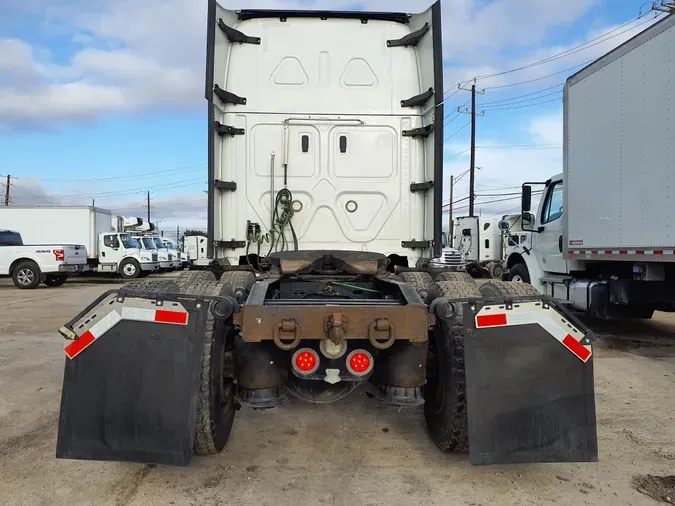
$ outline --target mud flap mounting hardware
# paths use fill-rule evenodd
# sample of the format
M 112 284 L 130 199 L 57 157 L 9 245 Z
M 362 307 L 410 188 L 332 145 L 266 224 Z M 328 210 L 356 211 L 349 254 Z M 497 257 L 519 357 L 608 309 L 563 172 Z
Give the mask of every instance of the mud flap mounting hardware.
M 430 241 L 417 241 L 413 239 L 414 240 L 408 241 L 402 241 L 400 245 L 404 248 L 408 248 L 414 250 L 417 248 L 425 249 L 430 247 L 431 243 Z
M 218 26 L 223 32 L 231 43 L 237 43 L 241 44 L 245 43 L 257 45 L 260 45 L 261 39 L 258 37 L 254 37 L 245 35 L 244 33 L 226 25 L 223 20 L 219 18 L 218 21 Z
M 420 191 L 425 192 L 429 190 L 434 187 L 434 182 L 432 181 L 425 181 L 427 182 L 417 183 L 411 183 L 410 186 L 410 191 L 413 193 Z
M 449 304 L 463 304 L 467 404 L 468 408 L 470 463 L 476 465 L 542 462 L 582 462 L 597 461 L 597 436 L 593 376 L 592 350 L 584 343 L 593 341 L 595 337 L 562 306 L 545 297 L 519 297 L 509 301 L 449 300 Z
M 414 137 L 421 136 L 425 138 L 429 136 L 433 132 L 434 128 L 434 124 L 430 124 L 425 126 L 408 130 L 402 130 L 402 136 L 407 137 Z
M 425 23 L 423 27 L 418 30 L 407 35 L 399 39 L 387 40 L 387 47 L 397 47 L 402 46 L 406 47 L 411 46 L 416 46 L 422 38 L 430 29 L 429 23 Z
M 233 136 L 238 135 L 244 135 L 246 131 L 242 128 L 238 128 L 228 125 L 221 124 L 220 122 L 216 121 L 215 124 L 215 130 L 219 136 L 229 135 Z
M 214 86 L 214 93 L 224 104 L 230 103 L 236 105 L 244 105 L 247 103 L 247 99 L 245 97 L 241 97 L 235 94 L 222 89 L 216 83 Z
M 222 191 L 232 191 L 232 192 L 236 191 L 237 187 L 237 186 L 236 182 L 232 181 L 231 182 L 223 181 L 216 179 L 214 183 L 215 188 Z
M 238 241 L 233 238 L 229 241 L 214 241 L 214 246 L 219 247 L 235 250 L 239 248 L 243 248 L 247 245 L 245 241 Z
M 407 99 L 401 101 L 401 107 L 409 107 L 424 106 L 429 99 L 434 95 L 434 88 L 429 88 L 428 90 L 422 93 Z

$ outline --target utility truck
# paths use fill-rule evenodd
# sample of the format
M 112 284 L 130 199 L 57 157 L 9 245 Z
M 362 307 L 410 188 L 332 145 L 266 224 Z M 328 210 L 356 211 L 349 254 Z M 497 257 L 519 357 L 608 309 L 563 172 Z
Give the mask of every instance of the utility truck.
M 68 275 L 82 272 L 86 266 L 87 258 L 86 250 L 84 245 L 53 244 L 24 244 L 21 234 L 16 231 L 0 229 L 0 277 L 7 276 L 11 277 L 16 287 L 23 289 L 31 289 L 36 288 L 42 283 L 50 287 L 57 287 L 66 282 Z
M 55 243 L 62 242 L 85 245 L 87 255 L 87 270 L 100 273 L 119 274 L 122 278 L 131 279 L 158 270 L 157 258 L 147 254 L 141 254 L 139 247 L 129 234 L 123 232 L 123 226 L 130 223 L 129 218 L 114 217 L 109 210 L 90 206 L 39 207 L 31 206 L 0 207 L 0 227 L 19 230 L 25 243 Z
M 188 259 L 188 255 L 182 251 L 180 246 L 172 239 L 167 237 L 162 237 L 162 241 L 165 246 L 168 250 L 174 257 L 176 264 L 176 269 L 182 269 L 188 266 L 189 262 Z
M 523 184 L 521 240 L 510 247 L 507 263 L 510 280 L 527 282 L 571 308 L 599 317 L 631 317 L 650 318 L 655 310 L 672 312 L 675 308 L 675 210 L 672 182 L 675 172 L 673 161 L 674 137 L 671 126 L 675 118 L 667 103 L 675 90 L 671 75 L 675 70 L 670 54 L 675 40 L 675 17 L 671 14 L 569 78 L 564 86 L 564 155 L 563 172 L 542 183 Z M 531 210 L 532 188 L 535 184 L 544 191 L 537 210 Z
M 525 284 L 489 281 L 479 288 L 467 274 L 449 271 L 430 276 L 429 262 L 442 251 L 443 117 L 443 71 L 440 0 L 421 14 L 384 12 L 225 10 L 213 0 L 208 2 L 206 95 L 208 106 L 208 224 L 207 255 L 217 270 L 183 272 L 176 280 L 136 281 L 100 296 L 60 330 L 66 340 L 66 359 L 57 448 L 57 457 L 187 465 L 195 454 L 215 454 L 227 444 L 237 407 L 289 409 L 281 406 L 289 395 L 314 403 L 335 402 L 359 388 L 370 388 L 377 399 L 397 407 L 422 406 L 431 437 L 442 451 L 467 451 L 473 464 L 548 461 L 589 461 L 597 459 L 591 333 L 562 306 Z M 326 425 L 326 440 L 332 440 L 333 427 Z

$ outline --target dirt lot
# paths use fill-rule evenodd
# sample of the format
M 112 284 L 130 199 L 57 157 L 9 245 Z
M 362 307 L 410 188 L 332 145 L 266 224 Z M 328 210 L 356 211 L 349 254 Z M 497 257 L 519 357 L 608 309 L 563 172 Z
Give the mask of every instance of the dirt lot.
M 446 455 L 437 450 L 426 433 L 421 410 L 402 410 L 386 407 L 360 391 L 338 404 L 316 406 L 292 401 L 277 409 L 261 412 L 243 408 L 237 415 L 230 443 L 220 456 L 194 459 L 189 468 L 56 460 L 54 456 L 64 358 L 63 341 L 55 331 L 96 296 L 115 285 L 70 282 L 60 288 L 20 291 L 3 281 L 0 289 L 0 504 L 172 504 L 227 505 L 406 504 L 442 505 L 533 504 L 659 504 L 639 491 L 658 488 L 673 501 L 672 481 L 639 477 L 647 474 L 662 477 L 675 473 L 675 317 L 659 314 L 653 321 L 617 322 L 592 325 L 603 337 L 595 349 L 595 377 L 600 457 L 599 463 L 482 467 L 469 466 L 466 455 Z

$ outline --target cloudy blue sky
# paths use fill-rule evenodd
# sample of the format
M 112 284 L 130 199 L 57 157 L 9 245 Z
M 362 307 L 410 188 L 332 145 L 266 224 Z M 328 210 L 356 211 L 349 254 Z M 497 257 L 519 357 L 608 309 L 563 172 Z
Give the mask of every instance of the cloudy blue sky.
M 0 173 L 13 175 L 12 204 L 96 204 L 127 214 L 144 215 L 146 189 L 152 192 L 154 215 L 166 231 L 181 227 L 206 227 L 206 109 L 203 93 L 206 0 L 0 0 Z M 654 14 L 635 19 L 650 6 L 639 0 L 442 0 L 446 97 L 446 176 L 462 174 L 468 166 L 469 117 L 451 112 L 468 101 L 468 93 L 455 90 L 456 83 L 477 77 L 477 87 L 487 89 L 477 108 L 486 112 L 477 125 L 478 209 L 489 215 L 513 210 L 519 203 L 496 194 L 513 192 L 523 179 L 540 179 L 561 171 L 561 86 L 567 76 L 653 23 Z M 389 10 L 415 12 L 425 10 L 431 0 L 265 0 L 223 1 L 227 8 L 280 8 Z M 468 177 L 462 178 L 454 188 L 457 200 L 467 195 Z M 527 68 L 490 77 L 482 77 L 521 67 Z M 457 213 L 465 212 L 465 201 L 456 205 Z

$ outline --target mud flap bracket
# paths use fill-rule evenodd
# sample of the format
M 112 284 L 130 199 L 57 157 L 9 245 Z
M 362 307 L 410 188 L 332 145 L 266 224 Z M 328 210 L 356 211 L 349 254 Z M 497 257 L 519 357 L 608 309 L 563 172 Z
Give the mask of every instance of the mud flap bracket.
M 463 302 L 465 338 L 465 358 L 469 432 L 470 463 L 476 465 L 543 462 L 582 462 L 597 461 L 598 455 L 593 376 L 593 359 L 588 344 L 595 336 L 562 307 L 547 298 L 530 301 L 532 311 L 522 302 L 514 300 L 508 304 L 483 301 Z M 551 318 L 542 325 L 527 319 L 535 319 L 538 311 Z M 573 333 L 577 346 L 567 338 Z M 559 332 L 570 332 L 564 339 Z M 550 322 L 560 328 L 552 328 Z

